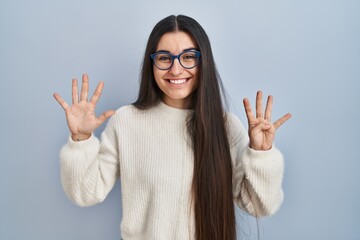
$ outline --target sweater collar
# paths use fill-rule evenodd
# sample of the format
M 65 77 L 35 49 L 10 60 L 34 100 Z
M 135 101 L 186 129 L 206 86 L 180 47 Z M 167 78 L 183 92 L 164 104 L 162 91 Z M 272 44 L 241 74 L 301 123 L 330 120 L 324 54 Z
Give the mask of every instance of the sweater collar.
M 195 110 L 189 109 L 183 109 L 172 107 L 168 105 L 162 101 L 161 100 L 157 106 L 157 107 L 160 111 L 173 116 L 183 117 L 187 117 L 188 115 L 194 111 Z

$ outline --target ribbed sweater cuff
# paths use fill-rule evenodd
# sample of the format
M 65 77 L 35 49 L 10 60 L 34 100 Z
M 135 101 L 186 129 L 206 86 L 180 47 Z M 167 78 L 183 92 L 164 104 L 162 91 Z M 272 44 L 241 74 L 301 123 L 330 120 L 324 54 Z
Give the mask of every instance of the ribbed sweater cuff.
M 255 166 L 267 168 L 274 168 L 276 169 L 281 168 L 282 171 L 283 161 L 283 157 L 280 151 L 273 145 L 271 149 L 263 151 L 264 150 L 255 150 L 251 148 L 248 146 L 244 151 L 242 155 L 243 155 L 243 164 L 246 166 Z
M 74 141 L 71 136 L 72 135 L 69 135 L 67 143 L 67 147 L 68 147 L 72 150 L 81 150 L 85 148 L 85 149 L 89 147 L 92 148 L 97 148 L 99 145 L 100 144 L 98 139 L 92 134 L 88 139 L 80 141 Z

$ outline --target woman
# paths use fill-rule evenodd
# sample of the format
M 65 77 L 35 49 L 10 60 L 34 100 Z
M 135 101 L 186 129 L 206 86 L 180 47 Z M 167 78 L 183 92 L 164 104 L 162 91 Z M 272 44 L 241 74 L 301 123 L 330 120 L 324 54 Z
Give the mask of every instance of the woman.
M 80 206 L 89 206 L 103 201 L 119 177 L 122 187 L 123 218 L 121 225 L 122 238 L 126 240 L 131 239 L 159 239 L 236 240 L 234 202 L 241 208 L 257 217 L 272 214 L 279 208 L 283 197 L 281 185 L 283 172 L 283 159 L 281 153 L 272 145 L 276 129 L 291 117 L 289 113 L 273 123 L 270 122 L 272 107 L 272 96 L 268 97 L 265 113 L 262 108 L 262 92 L 257 92 L 255 117 L 248 99 L 243 99 L 249 125 L 248 135 L 240 122 L 233 114 L 225 113 L 222 101 L 222 92 L 221 81 L 217 73 L 208 37 L 203 29 L 194 19 L 181 15 L 166 17 L 156 25 L 149 37 L 143 61 L 140 90 L 137 101 L 131 105 L 122 107 L 116 111 L 107 111 L 97 118 L 94 110 L 103 88 L 103 82 L 99 83 L 92 98 L 88 102 L 88 76 L 83 74 L 80 101 L 78 95 L 77 81 L 73 79 L 72 92 L 73 103 L 70 107 L 57 93 L 53 95 L 64 109 L 71 134 L 67 144 L 61 149 L 61 173 L 64 190 L 70 199 Z M 112 116 L 99 141 L 91 133 L 110 116 Z

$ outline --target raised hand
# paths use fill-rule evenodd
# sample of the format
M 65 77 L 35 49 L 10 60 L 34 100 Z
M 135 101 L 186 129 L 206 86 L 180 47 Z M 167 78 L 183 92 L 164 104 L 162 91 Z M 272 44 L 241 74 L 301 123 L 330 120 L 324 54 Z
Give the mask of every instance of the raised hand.
M 94 130 L 104 122 L 104 121 L 115 113 L 115 111 L 111 110 L 105 112 L 98 117 L 96 117 L 95 110 L 96 105 L 101 95 L 104 85 L 103 81 L 100 81 L 90 101 L 88 101 L 88 94 L 89 84 L 88 77 L 85 73 L 82 77 L 82 88 L 81 86 L 80 100 L 78 94 L 78 84 L 77 79 L 72 79 L 72 105 L 70 106 L 61 98 L 59 94 L 56 93 L 52 94 L 65 111 L 68 125 L 73 140 L 76 141 L 84 140 L 89 138 Z
M 248 130 L 250 141 L 250 148 L 257 150 L 267 150 L 271 149 L 275 137 L 275 133 L 278 128 L 289 119 L 291 118 L 291 114 L 289 113 L 285 115 L 273 123 L 271 123 L 271 117 L 273 101 L 273 96 L 268 96 L 267 102 L 265 110 L 265 115 L 263 114 L 262 99 L 262 92 L 258 90 L 256 98 L 256 118 L 253 114 L 249 100 L 246 97 L 243 101 L 248 122 L 249 127 Z

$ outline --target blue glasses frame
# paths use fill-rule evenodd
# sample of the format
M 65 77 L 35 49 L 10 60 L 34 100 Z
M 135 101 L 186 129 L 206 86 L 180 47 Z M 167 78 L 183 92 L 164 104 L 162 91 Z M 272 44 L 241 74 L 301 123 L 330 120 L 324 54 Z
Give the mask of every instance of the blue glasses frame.
M 173 66 L 175 58 L 176 60 L 177 58 L 179 62 L 182 67 L 186 69 L 191 69 L 195 67 L 199 62 L 200 60 L 201 53 L 200 51 L 192 50 L 187 50 L 189 51 L 185 51 L 177 55 L 172 55 L 171 53 L 162 51 L 158 52 L 156 52 L 150 55 L 150 57 L 153 61 L 156 67 L 161 70 L 168 70 Z M 195 55 L 197 59 L 197 61 L 194 66 L 190 67 L 187 67 L 183 65 L 180 59 L 181 56 L 186 53 L 190 53 L 189 52 L 195 53 Z M 157 64 L 155 60 L 155 57 L 160 54 L 169 54 L 167 55 L 171 56 L 171 65 L 167 68 L 160 68 Z

